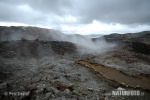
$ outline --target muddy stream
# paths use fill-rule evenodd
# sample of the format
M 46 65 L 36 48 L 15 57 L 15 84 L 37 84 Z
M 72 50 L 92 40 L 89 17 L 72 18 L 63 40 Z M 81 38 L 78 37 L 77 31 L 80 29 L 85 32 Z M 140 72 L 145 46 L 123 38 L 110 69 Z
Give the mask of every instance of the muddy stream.
M 112 68 L 102 65 L 91 62 L 87 60 L 79 60 L 78 63 L 79 64 L 83 65 L 92 69 L 96 72 L 98 72 L 103 76 L 108 79 L 113 81 L 122 85 L 136 88 L 140 88 L 148 90 L 150 90 L 150 77 L 142 75 L 132 76 L 125 73 L 114 68 Z

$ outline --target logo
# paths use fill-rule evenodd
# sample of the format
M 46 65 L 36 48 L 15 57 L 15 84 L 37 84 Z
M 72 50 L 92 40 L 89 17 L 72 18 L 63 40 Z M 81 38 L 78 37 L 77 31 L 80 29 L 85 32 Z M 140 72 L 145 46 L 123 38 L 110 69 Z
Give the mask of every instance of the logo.
M 122 91 L 126 89 L 119 87 L 117 89 L 118 91 Z
M 30 92 L 29 91 L 27 92 L 4 92 L 4 95 L 7 96 L 28 96 Z
M 138 96 L 143 95 L 143 92 L 141 92 L 138 90 L 127 90 L 123 88 L 119 87 L 117 89 L 112 91 L 111 95 L 116 96 Z

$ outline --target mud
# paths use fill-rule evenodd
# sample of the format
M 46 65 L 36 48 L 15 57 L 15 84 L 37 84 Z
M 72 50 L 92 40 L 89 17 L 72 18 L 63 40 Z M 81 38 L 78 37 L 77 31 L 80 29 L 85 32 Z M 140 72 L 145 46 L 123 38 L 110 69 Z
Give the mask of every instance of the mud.
M 95 72 L 99 72 L 100 74 L 106 78 L 115 82 L 124 86 L 128 87 L 141 88 L 145 90 L 150 90 L 150 78 L 149 76 L 145 76 L 141 74 L 142 75 L 132 76 L 127 74 L 114 68 L 112 68 L 102 65 L 91 62 L 87 60 L 79 60 L 78 63 L 85 66 L 90 68 L 94 70 Z

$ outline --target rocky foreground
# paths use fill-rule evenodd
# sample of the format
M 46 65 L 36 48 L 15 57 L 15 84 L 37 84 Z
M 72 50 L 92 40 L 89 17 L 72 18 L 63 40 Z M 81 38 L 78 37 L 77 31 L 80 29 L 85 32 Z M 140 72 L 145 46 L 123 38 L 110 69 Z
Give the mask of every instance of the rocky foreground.
M 101 100 L 108 99 L 112 100 L 129 99 L 137 100 L 138 99 L 149 100 L 149 90 L 143 90 L 139 88 L 130 87 L 126 87 L 121 85 L 117 83 L 112 83 L 112 81 L 108 79 L 88 68 L 77 63 L 78 60 L 89 60 L 98 64 L 101 64 L 125 72 L 126 74 L 135 76 L 141 74 L 146 76 L 144 77 L 150 78 L 149 74 L 150 72 L 150 50 L 149 39 L 150 33 L 146 32 L 144 33 L 138 33 L 137 35 L 133 34 L 121 35 L 116 34 L 104 36 L 105 40 L 109 42 L 113 42 L 117 44 L 116 46 L 102 53 L 97 54 L 91 53 L 80 53 L 76 44 L 70 42 L 62 41 L 58 41 L 50 40 L 52 41 L 44 40 L 39 40 L 42 38 L 33 39 L 29 40 L 21 38 L 18 40 L 14 40 L 6 41 L 9 38 L 13 39 L 10 34 L 9 37 L 1 35 L 5 41 L 0 42 L 0 99 L 5 100 Z M 141 92 L 141 96 L 119 96 L 109 95 L 119 87 L 123 88 L 127 90 L 137 90 Z M 27 29 L 20 27 L 20 31 L 24 30 L 25 33 Z M 92 40 L 95 41 L 101 38 L 97 38 Z M 16 29 L 18 33 L 19 32 L 17 28 L 11 27 Z M 33 32 L 34 28 L 31 28 Z M 0 29 L 4 33 L 3 29 Z M 37 31 L 35 28 L 35 34 Z M 32 31 L 29 29 L 30 33 Z
M 31 41 L 13 41 L 11 42 L 2 42 L 0 43 L 1 49 L 1 64 L 0 66 L 2 70 L 1 71 L 1 83 L 0 87 L 1 93 L 1 99 L 11 99 L 32 100 L 37 99 L 35 100 L 57 99 L 61 100 L 66 99 L 71 100 L 76 99 L 78 100 L 87 98 L 90 99 L 98 99 L 102 98 L 101 93 L 114 89 L 105 82 L 104 83 L 103 79 L 100 79 L 88 69 L 82 66 L 76 64 L 76 61 L 81 58 L 85 58 L 89 56 L 87 55 L 82 55 L 77 54 L 75 47 L 72 43 L 64 42 L 59 42 L 53 41 L 53 42 Z M 29 95 L 25 96 L 14 96 L 13 92 L 22 92 L 22 91 L 29 92 Z M 8 92 L 12 92 L 10 96 Z M 25 49 L 26 46 L 29 49 Z M 8 93 L 7 97 L 5 93 Z

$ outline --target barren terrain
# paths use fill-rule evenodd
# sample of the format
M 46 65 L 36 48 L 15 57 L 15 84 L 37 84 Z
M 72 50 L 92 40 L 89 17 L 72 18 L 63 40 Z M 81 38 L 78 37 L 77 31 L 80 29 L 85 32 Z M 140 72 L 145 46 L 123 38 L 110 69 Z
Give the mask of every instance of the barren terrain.
M 70 100 L 103 100 L 107 98 L 111 100 L 130 99 L 139 99 L 147 100 L 149 99 L 150 91 L 149 85 L 146 85 L 150 79 L 150 32 L 148 31 L 138 33 L 130 34 L 132 33 L 124 34 L 116 34 L 106 35 L 102 37 L 98 38 L 94 38 L 88 43 L 84 48 L 83 40 L 81 44 L 76 42 L 81 40 L 79 39 L 89 40 L 81 36 L 69 36 L 61 35 L 61 38 L 58 37 L 60 33 L 54 30 L 47 36 L 50 30 L 31 27 L 0 27 L 0 67 L 0 99 L 5 100 Z M 120 81 L 113 81 L 117 78 L 123 80 L 116 75 L 111 80 L 109 76 L 113 73 L 107 73 L 104 66 L 104 73 L 100 73 L 96 71 L 92 68 L 96 64 L 105 66 L 111 70 L 108 71 L 114 73 L 123 72 L 124 77 L 128 77 L 127 78 L 128 83 L 134 83 L 133 80 L 129 80 L 128 76 L 132 77 L 136 80 L 141 75 L 145 83 L 144 85 L 141 81 L 141 87 L 136 81 L 134 85 L 134 86 L 125 83 L 120 85 Z M 143 96 L 121 96 L 105 95 L 117 89 L 119 86 L 127 90 L 138 90 L 145 94 Z M 91 70 L 88 65 L 82 64 L 78 64 L 80 60 L 87 61 L 91 62 Z M 103 43 L 103 47 L 102 45 L 101 48 L 92 49 L 96 46 L 101 45 L 94 41 L 99 41 Z M 15 93 L 27 92 L 28 94 L 23 96 Z M 116 44 L 113 47 L 110 43 Z M 93 46 L 90 44 L 96 44 L 97 44 Z M 107 43 L 109 45 L 104 45 Z M 103 40 L 104 42 L 100 41 Z

